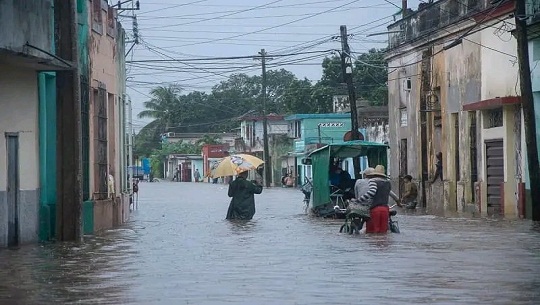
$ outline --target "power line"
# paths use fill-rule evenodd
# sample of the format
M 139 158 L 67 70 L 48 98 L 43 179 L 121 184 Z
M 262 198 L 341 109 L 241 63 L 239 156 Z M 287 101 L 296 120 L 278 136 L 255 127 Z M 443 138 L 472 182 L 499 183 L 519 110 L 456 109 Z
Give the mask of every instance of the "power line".
M 208 1 L 209 0 L 197 0 L 199 1 L 194 1 L 187 3 L 175 5 L 159 9 L 152 10 L 139 13 L 141 14 L 145 14 L 149 13 L 154 12 L 165 10 L 169 10 L 170 9 L 179 7 L 184 6 L 191 5 Z
M 150 60 L 143 60 L 127 61 L 127 63 L 150 62 L 180 62 L 178 63 L 197 61 L 222 60 L 241 59 L 250 59 L 259 58 L 261 55 L 246 55 L 242 56 L 219 57 L 207 58 L 201 58 L 181 59 L 159 60 L 160 59 Z M 311 51 L 295 53 L 284 54 L 268 55 L 271 57 L 285 57 L 290 56 L 310 54 L 319 53 L 327 53 L 336 50 L 326 50 L 322 51 Z
M 196 14 L 165 16 L 146 16 L 142 18 L 139 18 L 139 20 L 162 19 L 172 19 L 170 18 L 190 20 L 191 19 L 196 20 L 200 20 L 200 16 L 206 15 L 210 15 L 219 13 L 232 12 L 239 12 L 232 10 L 230 11 L 212 12 L 200 13 Z M 261 19 L 274 18 L 295 17 L 306 16 L 310 13 L 304 13 L 302 14 L 292 14 L 270 15 L 242 17 L 218 18 L 221 20 L 238 20 Z M 385 4 L 376 4 L 378 5 L 363 6 L 351 7 L 346 9 L 342 9 L 333 11 L 333 13 L 359 9 L 374 8 L 388 8 L 383 6 Z M 316 8 L 325 8 L 323 7 L 310 7 L 311 9 Z M 190 25 L 189 23 L 185 25 Z
M 215 17 L 200 19 L 193 21 L 189 22 L 170 25 L 167 25 L 168 27 L 181 26 L 197 23 L 201 22 L 214 20 L 246 12 L 255 10 L 261 8 L 262 8 L 275 3 L 281 2 L 284 0 L 277 0 L 261 5 L 242 10 L 240 10 Z M 163 26 L 159 26 L 157 27 L 152 27 L 146 28 L 146 30 L 156 28 L 160 28 Z
M 277 25 L 269 27 L 254 31 L 244 33 L 228 37 L 212 39 L 210 40 L 194 43 L 187 44 L 183 45 L 183 47 L 196 45 L 209 43 L 236 38 L 259 33 L 273 29 L 281 27 L 294 23 L 312 18 L 332 11 L 346 6 L 361 1 L 359 0 L 355 0 L 331 9 L 312 14 L 308 16 Z

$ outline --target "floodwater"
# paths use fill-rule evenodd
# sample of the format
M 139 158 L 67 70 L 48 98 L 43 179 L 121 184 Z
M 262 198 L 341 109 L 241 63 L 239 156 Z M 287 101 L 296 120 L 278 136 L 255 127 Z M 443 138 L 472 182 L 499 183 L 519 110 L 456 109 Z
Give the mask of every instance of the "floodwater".
M 257 196 L 257 213 L 250 223 L 234 223 L 224 220 L 228 204 L 225 185 L 162 182 L 140 184 L 139 208 L 127 225 L 98 237 L 88 237 L 82 245 L 63 243 L 29 246 L 14 250 L 0 250 L 0 304 L 311 304 L 540 304 L 540 233 L 527 221 L 499 221 L 439 218 L 431 216 L 397 215 L 402 233 L 381 236 L 339 234 L 340 221 L 312 219 L 302 214 L 302 195 L 297 189 L 265 189 L 262 195 Z

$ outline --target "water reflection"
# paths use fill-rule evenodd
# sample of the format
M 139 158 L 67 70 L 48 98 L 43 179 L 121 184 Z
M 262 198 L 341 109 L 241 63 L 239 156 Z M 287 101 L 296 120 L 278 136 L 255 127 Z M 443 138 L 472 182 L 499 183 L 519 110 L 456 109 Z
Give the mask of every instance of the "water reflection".
M 230 231 L 234 234 L 252 233 L 253 232 L 257 229 L 257 220 L 226 220 L 230 229 Z
M 227 191 L 213 185 L 181 183 L 142 184 L 139 210 L 128 225 L 101 236 L 87 238 L 82 245 L 63 243 L 26 247 L 16 250 L 0 250 L 0 304 L 224 304 L 349 304 L 540 304 L 540 233 L 527 221 L 493 221 L 413 215 L 397 215 L 402 234 L 380 235 L 357 235 L 339 234 L 340 220 L 311 219 L 302 214 L 302 194 L 285 190 L 265 191 L 258 199 L 257 213 L 252 221 L 229 221 L 222 218 L 228 208 L 228 204 L 217 204 Z

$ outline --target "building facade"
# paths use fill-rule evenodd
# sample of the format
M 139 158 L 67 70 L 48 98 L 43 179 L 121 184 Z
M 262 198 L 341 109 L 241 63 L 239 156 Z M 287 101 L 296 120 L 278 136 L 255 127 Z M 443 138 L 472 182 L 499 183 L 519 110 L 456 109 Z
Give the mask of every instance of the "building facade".
M 56 55 L 56 39 L 59 32 L 55 32 L 55 1 L 30 1 L 22 0 L 16 2 L 3 0 L 0 4 L 0 25 L 3 29 L 0 35 L 0 67 L 3 72 L 0 76 L 0 104 L 3 109 L 0 113 L 0 150 L 6 153 L 0 154 L 0 247 L 12 246 L 46 240 L 56 236 L 61 240 L 67 237 L 54 231 L 57 225 L 70 217 L 57 219 L 56 206 L 59 199 L 66 205 L 71 198 L 58 199 L 57 192 L 58 185 L 65 186 L 65 181 L 58 181 L 57 153 L 66 156 L 66 160 L 73 157 L 58 140 L 58 128 L 74 127 L 63 117 L 73 117 L 74 113 L 61 108 L 60 118 L 57 118 L 59 100 L 58 99 L 56 78 L 59 73 L 66 75 L 65 71 L 79 71 L 78 64 L 62 58 Z M 66 135 L 69 139 L 73 134 Z
M 108 5 L 107 1 L 99 0 L 86 1 L 88 10 L 89 38 L 88 44 L 90 68 L 88 90 L 89 94 L 88 113 L 88 169 L 89 173 L 88 178 L 89 192 L 84 211 L 85 231 L 89 233 L 111 228 L 126 221 L 129 215 L 130 190 L 127 175 L 127 140 L 125 134 L 125 100 L 125 34 L 117 18 L 116 9 Z
M 525 160 L 523 121 L 518 79 L 517 52 L 516 41 L 511 32 L 515 28 L 513 20 L 514 1 L 491 2 L 483 0 L 470 0 L 466 4 L 456 1 L 442 0 L 433 3 L 421 4 L 418 10 L 407 14 L 404 18 L 389 26 L 388 67 L 390 142 L 390 173 L 395 184 L 399 184 L 399 178 L 410 173 L 419 184 L 422 204 L 431 213 L 444 215 L 449 214 L 459 214 L 514 218 L 525 214 L 525 195 L 521 190 L 526 179 L 522 170 Z M 442 177 L 435 176 L 438 153 L 442 154 Z
M 271 185 L 275 186 L 280 184 L 281 177 L 287 172 L 287 168 L 283 166 L 283 157 L 289 150 L 292 142 L 288 136 L 288 123 L 282 115 L 270 114 L 267 117 L 267 128 L 269 151 L 269 161 L 272 174 Z M 235 148 L 236 151 L 255 155 L 262 159 L 264 158 L 264 134 L 263 130 L 264 124 L 263 116 L 251 115 L 253 116 L 245 116 L 241 118 L 240 131 L 240 137 L 236 139 Z
M 293 141 L 293 145 L 288 154 L 287 165 L 296 179 L 299 186 L 306 182 L 306 178 L 312 178 L 311 165 L 306 165 L 302 164 L 302 160 L 307 154 L 316 149 L 330 143 L 340 143 L 346 141 L 346 134 L 351 132 L 351 117 L 349 113 L 329 113 L 327 114 L 297 114 L 286 117 L 285 120 L 289 122 L 289 131 L 288 135 Z M 352 160 L 346 162 L 345 167 L 353 177 L 353 167 Z

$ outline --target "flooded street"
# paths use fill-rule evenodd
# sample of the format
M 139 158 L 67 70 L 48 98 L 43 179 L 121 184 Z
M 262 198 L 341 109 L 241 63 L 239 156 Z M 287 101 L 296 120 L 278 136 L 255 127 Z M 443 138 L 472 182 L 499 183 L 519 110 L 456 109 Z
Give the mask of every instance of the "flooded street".
M 342 221 L 311 219 L 303 214 L 301 192 L 290 189 L 267 189 L 256 198 L 257 212 L 253 221 L 241 225 L 224 220 L 229 201 L 224 185 L 161 182 L 140 184 L 139 208 L 126 226 L 97 237 L 88 237 L 83 245 L 59 244 L 27 246 L 17 250 L 0 249 L 0 304 L 333 304 L 540 304 L 540 232 L 531 230 L 531 222 L 522 221 L 514 222 L 439 218 L 431 216 L 397 215 L 402 233 L 383 236 L 348 235 L 338 233 Z

